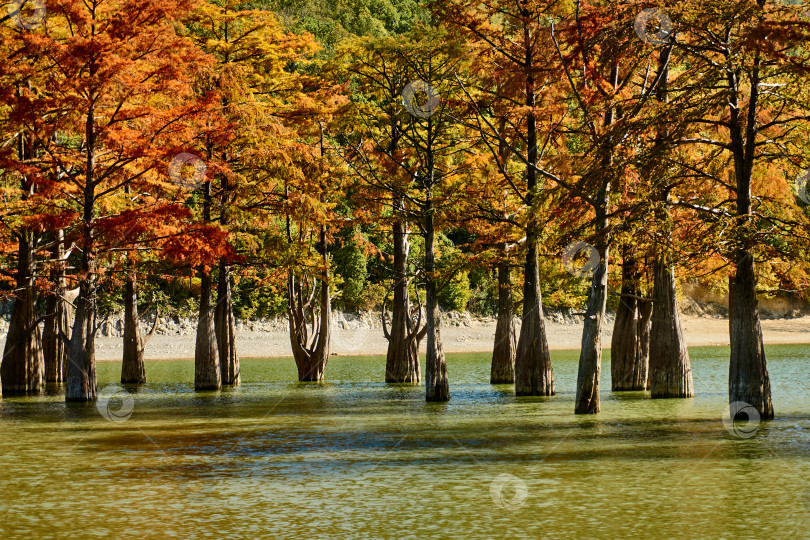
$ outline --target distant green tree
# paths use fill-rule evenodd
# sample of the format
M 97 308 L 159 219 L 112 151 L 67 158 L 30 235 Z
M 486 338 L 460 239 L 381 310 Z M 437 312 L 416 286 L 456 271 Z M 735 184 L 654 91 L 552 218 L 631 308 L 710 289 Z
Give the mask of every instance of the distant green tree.
M 439 293 L 438 297 L 441 307 L 446 310 L 457 311 L 462 311 L 466 310 L 471 295 L 470 282 L 468 272 L 459 270 Z
M 477 267 L 470 270 L 469 274 L 470 290 L 470 297 L 467 308 L 474 314 L 491 316 L 497 314 L 498 304 L 498 283 L 493 271 L 489 268 L 483 268 Z
M 350 311 L 356 311 L 362 308 L 365 303 L 364 293 L 368 276 L 366 255 L 354 236 L 355 229 L 348 229 L 342 234 L 343 238 L 342 245 L 334 250 L 333 257 L 335 272 L 342 280 L 342 284 L 339 296 L 335 297 L 335 306 Z
M 440 281 L 443 285 L 438 293 L 439 304 L 444 310 L 461 311 L 466 310 L 471 294 L 469 274 L 465 268 L 466 264 L 466 257 L 459 248 L 455 246 L 452 240 L 441 233 L 438 237 L 440 256 L 437 264 L 437 268 L 440 274 Z
M 295 31 L 311 32 L 324 47 L 324 54 L 330 55 L 336 44 L 352 36 L 363 36 L 382 37 L 406 33 L 418 21 L 427 21 L 429 16 L 416 0 L 258 0 L 250 3 L 253 7 L 265 7 L 276 12 L 289 28 Z

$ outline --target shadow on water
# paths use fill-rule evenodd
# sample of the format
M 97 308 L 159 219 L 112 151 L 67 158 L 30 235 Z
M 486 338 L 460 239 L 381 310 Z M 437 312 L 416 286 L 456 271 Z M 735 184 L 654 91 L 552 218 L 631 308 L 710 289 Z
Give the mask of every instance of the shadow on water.
M 132 394 L 139 394 L 149 392 L 150 390 L 146 383 L 129 383 L 125 384 L 119 384 L 123 389 Z
M 502 397 L 515 397 L 514 384 L 491 384 L 490 387 L 497 396 Z
M 611 391 L 611 395 L 613 399 L 620 401 L 626 401 L 647 399 L 651 399 L 650 391 Z
M 45 384 L 44 395 L 49 397 L 54 396 L 60 396 L 64 397 L 65 393 L 65 387 L 64 383 L 49 382 Z

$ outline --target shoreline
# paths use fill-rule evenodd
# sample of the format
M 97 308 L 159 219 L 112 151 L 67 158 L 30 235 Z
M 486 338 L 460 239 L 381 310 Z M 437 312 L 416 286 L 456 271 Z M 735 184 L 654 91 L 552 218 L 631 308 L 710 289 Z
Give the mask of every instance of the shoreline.
M 470 324 L 442 325 L 443 352 L 450 354 L 463 353 L 491 353 L 495 331 L 495 321 L 478 322 L 474 321 Z M 284 329 L 265 331 L 244 329 L 237 331 L 237 348 L 240 357 L 245 359 L 266 358 L 286 359 L 292 357 L 289 341 L 289 333 Z M 332 343 L 332 357 L 367 356 L 385 356 L 387 349 L 387 343 L 380 328 L 335 328 Z M 704 317 L 682 316 L 684 336 L 688 347 L 729 347 L 728 319 Z M 810 316 L 797 318 L 769 319 L 761 321 L 765 345 L 810 345 Z M 165 335 L 155 334 L 146 347 L 145 359 L 149 361 L 162 360 L 185 360 L 194 358 L 195 333 Z M 580 349 L 582 324 L 559 323 L 547 320 L 546 326 L 549 349 L 555 351 Z M 98 336 L 96 340 L 96 360 L 100 362 L 121 362 L 123 342 L 122 337 L 108 337 Z M 604 350 L 609 350 L 613 324 L 608 324 L 603 333 L 602 341 Z M 420 352 L 424 352 L 424 344 Z

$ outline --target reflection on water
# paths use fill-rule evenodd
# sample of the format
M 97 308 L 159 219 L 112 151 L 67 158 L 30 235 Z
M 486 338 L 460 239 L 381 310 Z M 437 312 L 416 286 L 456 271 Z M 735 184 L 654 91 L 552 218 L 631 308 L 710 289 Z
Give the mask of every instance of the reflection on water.
M 553 352 L 558 395 L 550 398 L 516 398 L 510 385 L 489 385 L 489 355 L 451 355 L 448 360 L 452 400 L 445 404 L 425 404 L 422 387 L 381 384 L 385 358 L 341 358 L 330 361 L 325 384 L 298 384 L 292 360 L 243 360 L 243 386 L 218 392 L 194 392 L 192 361 L 157 362 L 146 365 L 150 383 L 130 392 L 135 407 L 124 421 L 106 421 L 96 404 L 64 404 L 62 390 L 54 386 L 41 398 L 4 398 L 0 403 L 0 526 L 2 536 L 231 537 L 538 537 L 807 537 L 810 526 L 810 381 L 806 373 L 810 346 L 781 346 L 768 349 L 777 420 L 762 424 L 751 439 L 735 437 L 723 427 L 727 382 L 728 349 L 692 349 L 696 399 L 651 401 L 646 393 L 602 393 L 602 414 L 582 417 L 573 415 L 577 354 Z M 112 385 L 108 407 L 113 413 L 126 404 L 116 394 L 120 364 L 99 365 L 100 390 Z M 609 388 L 609 362 L 604 362 L 602 388 Z

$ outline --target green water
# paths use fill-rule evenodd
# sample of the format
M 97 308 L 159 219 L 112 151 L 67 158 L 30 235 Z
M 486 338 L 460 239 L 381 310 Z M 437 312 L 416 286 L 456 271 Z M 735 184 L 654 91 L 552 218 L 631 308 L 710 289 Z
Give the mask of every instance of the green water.
M 446 404 L 425 404 L 423 387 L 401 387 L 382 384 L 383 358 L 335 358 L 329 363 L 325 385 L 291 383 L 296 373 L 292 360 L 244 360 L 242 388 L 214 393 L 194 393 L 192 361 L 147 362 L 148 384 L 131 398 L 132 414 L 113 421 L 104 418 L 95 405 L 66 405 L 58 394 L 37 398 L 4 398 L 0 403 L 0 537 L 232 538 L 445 537 L 665 538 L 810 538 L 810 346 L 774 346 L 767 349 L 777 420 L 761 424 L 753 438 L 735 437 L 720 420 L 726 404 L 728 349 L 719 348 L 691 349 L 696 399 L 650 401 L 644 393 L 602 393 L 602 414 L 586 417 L 573 415 L 577 352 L 553 352 L 558 394 L 550 398 L 516 398 L 512 387 L 488 385 L 488 355 L 449 355 L 452 400 Z M 100 388 L 118 380 L 120 364 L 99 365 Z M 602 388 L 609 388 L 609 360 L 603 363 Z M 114 413 L 125 401 L 114 398 L 109 404 Z

